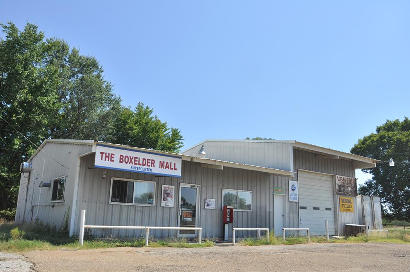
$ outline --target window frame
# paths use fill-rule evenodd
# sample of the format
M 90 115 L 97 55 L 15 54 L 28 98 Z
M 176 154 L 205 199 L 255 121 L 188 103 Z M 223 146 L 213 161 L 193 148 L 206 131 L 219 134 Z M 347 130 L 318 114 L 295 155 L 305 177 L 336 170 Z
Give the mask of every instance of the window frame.
M 110 187 L 109 204 L 114 205 L 136 206 L 142 206 L 149 207 L 156 206 L 156 182 L 154 181 L 150 181 L 133 179 L 121 178 L 113 177 L 111 178 Z M 153 202 L 152 204 L 148 204 L 132 203 L 112 202 L 112 187 L 113 183 L 116 179 L 117 180 L 128 182 L 135 182 L 150 183 L 154 184 L 154 197 Z M 134 200 L 134 191 L 133 193 L 133 202 Z
M 52 181 L 52 186 L 50 186 L 51 190 L 51 198 L 50 202 L 53 203 L 64 203 L 65 201 L 64 193 L 65 191 L 65 185 L 67 178 L 67 176 L 59 176 L 55 178 Z M 59 179 L 64 179 L 64 188 L 63 192 L 62 199 L 59 199 L 53 200 L 53 198 L 54 184 L 56 180 L 58 180 Z M 58 188 L 57 189 L 58 191 Z
M 251 193 L 251 208 L 250 210 L 242 209 L 238 209 L 234 208 L 234 211 L 245 212 L 252 212 L 253 210 L 253 191 L 249 190 L 233 189 L 228 188 L 224 188 L 223 190 L 222 188 L 222 195 L 221 202 L 222 204 L 221 209 L 223 209 L 224 203 L 224 192 L 229 191 L 235 191 L 237 195 L 239 191 L 240 192 L 247 192 Z

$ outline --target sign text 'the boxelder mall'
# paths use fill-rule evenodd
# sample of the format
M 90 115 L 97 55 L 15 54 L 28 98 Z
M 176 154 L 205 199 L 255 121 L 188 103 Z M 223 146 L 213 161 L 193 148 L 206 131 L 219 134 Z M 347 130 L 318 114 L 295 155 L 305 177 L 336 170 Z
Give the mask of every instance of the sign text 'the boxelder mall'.
M 100 144 L 96 144 L 95 163 L 95 167 L 119 170 L 125 171 L 138 172 L 159 175 L 181 177 L 181 171 L 182 161 L 181 157 L 170 155 L 165 155 L 119 147 Z

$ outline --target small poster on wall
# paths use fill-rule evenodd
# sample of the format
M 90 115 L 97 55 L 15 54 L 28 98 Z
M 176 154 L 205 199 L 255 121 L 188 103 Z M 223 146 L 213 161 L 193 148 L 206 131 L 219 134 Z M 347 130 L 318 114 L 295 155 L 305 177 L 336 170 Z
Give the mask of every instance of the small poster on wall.
M 339 202 L 340 212 L 354 212 L 354 201 L 352 197 L 344 197 L 340 196 L 339 198 Z
M 289 201 L 294 202 L 298 202 L 298 182 L 296 181 L 289 180 Z
M 174 186 L 166 185 L 162 185 L 162 193 L 161 206 L 164 207 L 174 207 Z
M 216 200 L 214 199 L 206 199 L 205 202 L 205 209 L 216 209 Z

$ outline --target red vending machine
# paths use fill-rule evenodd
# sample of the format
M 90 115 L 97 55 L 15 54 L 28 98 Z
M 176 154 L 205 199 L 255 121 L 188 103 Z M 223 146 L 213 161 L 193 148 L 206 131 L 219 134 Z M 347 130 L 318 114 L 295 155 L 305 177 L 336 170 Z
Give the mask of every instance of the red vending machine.
M 232 229 L 232 225 L 234 218 L 234 214 L 233 207 L 225 205 L 223 207 L 223 214 L 224 232 L 224 241 L 228 241 L 229 237 L 229 233 L 230 225 Z

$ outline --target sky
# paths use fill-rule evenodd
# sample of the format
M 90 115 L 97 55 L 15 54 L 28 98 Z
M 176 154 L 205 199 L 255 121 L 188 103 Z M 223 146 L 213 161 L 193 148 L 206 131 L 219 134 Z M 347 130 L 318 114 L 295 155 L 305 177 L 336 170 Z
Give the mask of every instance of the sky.
M 113 84 L 113 91 L 122 98 L 123 105 L 135 107 L 139 101 L 153 108 L 156 115 L 172 127 L 179 128 L 184 138 L 184 150 L 206 139 L 243 139 L 247 137 L 264 137 L 282 140 L 296 140 L 348 152 L 359 139 L 371 133 L 388 119 L 400 119 L 410 115 L 410 1 L 242 1 L 238 0 L 176 1 L 76 1 L 39 1 L 0 0 L 0 23 L 13 22 L 21 29 L 27 23 L 37 24 L 46 36 L 65 40 L 70 46 L 78 48 L 81 54 L 95 57 L 103 67 L 105 79 Z M 357 172 L 360 183 L 369 178 Z

